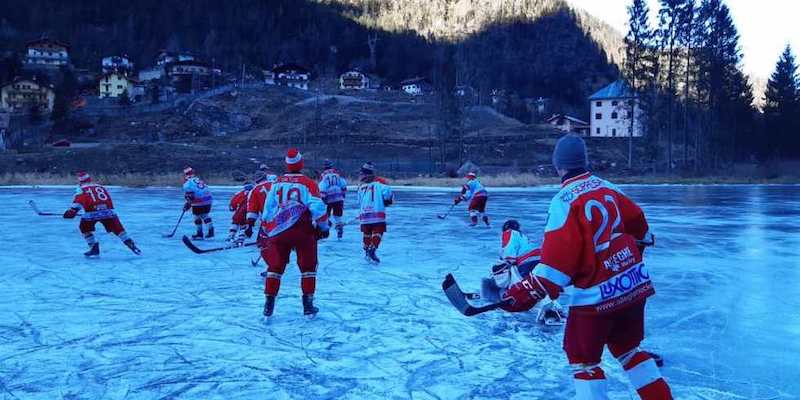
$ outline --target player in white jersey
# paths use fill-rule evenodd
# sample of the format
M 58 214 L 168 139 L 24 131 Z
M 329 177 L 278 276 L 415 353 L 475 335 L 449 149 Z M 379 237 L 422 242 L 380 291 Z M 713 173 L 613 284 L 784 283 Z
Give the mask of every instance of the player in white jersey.
M 296 260 L 301 273 L 302 302 L 305 316 L 315 316 L 319 309 L 312 304 L 316 286 L 316 273 L 318 261 L 317 252 L 317 240 L 327 238 L 329 234 L 329 225 L 327 220 L 326 207 L 321 198 L 317 183 L 301 173 L 303 166 L 303 158 L 297 149 L 292 148 L 287 152 L 286 161 L 288 173 L 281 176 L 272 186 L 267 196 L 263 211 L 259 242 L 262 256 L 268 266 L 265 285 L 265 303 L 263 313 L 265 317 L 271 317 L 284 271 L 292 251 L 296 252 Z
M 366 258 L 375 264 L 380 263 L 380 259 L 375 254 L 387 229 L 386 218 L 386 208 L 393 203 L 393 194 L 385 179 L 376 176 L 376 168 L 372 163 L 368 162 L 361 167 L 360 176 L 361 184 L 358 189 L 359 219 L 363 236 L 363 244 Z
M 324 167 L 319 185 L 321 195 L 323 200 L 327 206 L 327 213 L 337 232 L 337 238 L 343 237 L 343 229 L 344 225 L 343 216 L 344 205 L 347 189 L 347 182 L 334 167 L 333 162 L 329 160 L 325 160 Z
M 512 219 L 505 222 L 503 226 L 501 258 L 499 262 L 492 267 L 491 277 L 483 279 L 481 283 L 481 297 L 491 303 L 500 302 L 508 288 L 530 274 L 534 267 L 540 262 L 541 250 L 539 246 L 533 242 L 522 232 L 518 221 Z M 557 301 L 546 301 L 538 309 L 537 320 L 550 325 L 563 325 L 564 317 L 563 309 Z
M 214 235 L 214 229 L 210 214 L 213 201 L 210 190 L 203 180 L 196 176 L 194 170 L 190 167 L 184 168 L 184 180 L 183 189 L 185 201 L 184 207 L 184 211 L 188 211 L 191 207 L 196 227 L 196 233 L 191 237 L 194 239 L 203 239 L 203 225 L 205 224 L 207 228 L 207 233 L 204 238 L 212 238 Z
M 470 226 L 477 226 L 479 217 L 489 227 L 489 219 L 485 214 L 486 206 L 488 199 L 488 192 L 479 180 L 475 172 L 469 172 L 466 177 L 467 181 L 463 186 L 460 195 L 454 199 L 454 205 L 458 205 L 461 201 L 470 200 L 468 210 L 470 218 Z

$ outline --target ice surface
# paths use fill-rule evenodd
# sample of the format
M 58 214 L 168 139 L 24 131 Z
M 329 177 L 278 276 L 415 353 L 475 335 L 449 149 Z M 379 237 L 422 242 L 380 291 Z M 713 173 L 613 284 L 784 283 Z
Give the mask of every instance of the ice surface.
M 124 225 L 145 253 L 135 257 L 115 237 L 100 233 L 102 258 L 90 261 L 81 256 L 86 247 L 74 221 L 34 215 L 25 202 L 34 198 L 43 210 L 62 212 L 70 202 L 73 188 L 4 188 L 0 190 L 0 343 L 0 399 L 157 399 L 343 398 L 354 399 L 570 399 L 573 393 L 569 370 L 560 347 L 561 329 L 536 325 L 531 315 L 507 315 L 498 311 L 467 319 L 450 307 L 439 286 L 445 274 L 452 271 L 463 288 L 475 290 L 497 255 L 502 219 L 516 217 L 533 238 L 540 238 L 552 187 L 522 193 L 493 191 L 488 205 L 494 228 L 467 228 L 463 208 L 443 221 L 434 217 L 448 208 L 453 194 L 439 191 L 401 191 L 390 211 L 390 227 L 379 254 L 384 262 L 376 268 L 363 260 L 357 226 L 347 226 L 343 241 L 329 240 L 321 244 L 317 302 L 322 311 L 314 321 L 301 318 L 298 270 L 292 266 L 287 269 L 273 322 L 265 326 L 260 317 L 263 302 L 261 269 L 251 267 L 252 248 L 205 255 L 191 254 L 180 242 L 180 233 L 191 233 L 192 225 L 188 218 L 174 239 L 161 238 L 172 226 L 183 202 L 179 191 L 170 189 L 113 189 L 112 194 Z M 654 272 L 657 294 L 648 304 L 648 348 L 665 356 L 664 371 L 678 399 L 797 399 L 800 388 L 800 186 L 632 186 L 623 188 L 645 208 L 657 238 L 657 247 L 647 251 L 646 260 Z M 235 189 L 217 189 L 213 215 L 221 243 L 231 216 L 223 206 Z M 615 361 L 606 359 L 613 399 L 634 399 Z

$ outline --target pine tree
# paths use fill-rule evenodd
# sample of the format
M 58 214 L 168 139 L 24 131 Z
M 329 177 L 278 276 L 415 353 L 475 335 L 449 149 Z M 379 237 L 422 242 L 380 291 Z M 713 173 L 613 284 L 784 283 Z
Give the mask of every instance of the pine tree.
M 764 112 L 767 124 L 767 138 L 768 148 L 779 152 L 778 156 L 795 156 L 800 154 L 800 142 L 798 138 L 800 126 L 800 89 L 797 72 L 798 67 L 790 46 L 788 44 L 777 62 L 775 70 L 770 77 L 766 91 Z
M 653 33 L 649 23 L 649 9 L 645 0 L 634 0 L 628 8 L 629 21 L 628 32 L 625 39 L 626 45 L 626 50 L 625 73 L 633 91 L 637 93 L 647 80 L 646 73 L 648 69 L 646 53 L 653 37 Z M 632 168 L 633 152 L 633 135 L 636 124 L 635 101 L 632 101 L 630 105 L 630 112 L 631 118 L 629 130 L 628 163 L 628 168 Z M 640 120 L 638 124 L 642 124 Z

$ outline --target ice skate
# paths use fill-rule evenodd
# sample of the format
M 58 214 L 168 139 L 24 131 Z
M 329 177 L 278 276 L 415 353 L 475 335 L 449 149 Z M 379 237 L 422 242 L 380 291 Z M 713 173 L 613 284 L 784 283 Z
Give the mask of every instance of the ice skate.
M 137 255 L 141 255 L 141 251 L 135 244 L 132 239 L 127 239 L 129 240 L 124 241 L 124 243 L 133 253 Z
M 197 230 L 197 231 L 191 238 L 194 240 L 203 240 L 204 238 L 203 231 L 202 233 L 202 228 L 201 228 Z
M 265 301 L 263 311 L 263 315 L 265 319 L 268 319 L 273 315 L 275 303 L 275 296 L 266 295 L 265 297 Z
M 85 256 L 90 258 L 94 257 L 98 257 L 100 255 L 99 244 L 100 243 L 94 243 L 87 252 L 84 253 Z
M 318 308 L 313 305 L 313 295 L 303 295 L 302 298 L 303 309 L 303 313 L 306 317 L 310 319 L 315 317 L 319 310 Z M 265 312 L 266 314 L 266 309 Z
M 205 237 L 207 239 L 213 238 L 214 236 L 214 229 L 213 227 L 209 227 L 207 233 Z

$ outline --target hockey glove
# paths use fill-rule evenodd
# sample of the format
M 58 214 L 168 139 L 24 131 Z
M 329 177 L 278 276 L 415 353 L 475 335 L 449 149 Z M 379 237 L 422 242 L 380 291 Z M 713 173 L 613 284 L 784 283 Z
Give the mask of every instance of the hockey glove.
M 454 200 L 454 205 L 458 205 L 462 200 L 463 202 L 463 200 L 462 196 L 457 196 Z
M 535 276 L 529 276 L 521 281 L 516 283 L 510 287 L 503 296 L 504 301 L 510 300 L 510 304 L 500 307 L 504 310 L 510 312 L 525 312 L 532 308 L 547 295 L 545 288 Z
M 317 240 L 326 239 L 329 237 L 330 233 L 330 224 L 326 221 L 322 222 L 319 222 L 317 226 Z
M 186 202 L 183 207 L 183 210 L 184 212 L 189 210 L 191 207 L 191 203 L 187 202 Z
M 75 217 L 77 215 L 78 211 L 78 210 L 74 208 L 70 208 L 63 214 L 63 218 L 67 219 L 71 219 Z

